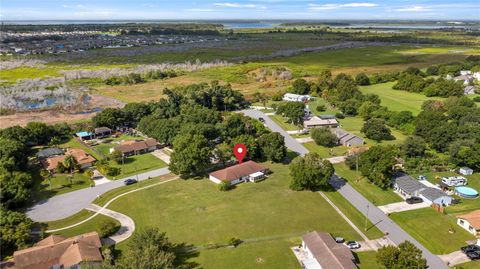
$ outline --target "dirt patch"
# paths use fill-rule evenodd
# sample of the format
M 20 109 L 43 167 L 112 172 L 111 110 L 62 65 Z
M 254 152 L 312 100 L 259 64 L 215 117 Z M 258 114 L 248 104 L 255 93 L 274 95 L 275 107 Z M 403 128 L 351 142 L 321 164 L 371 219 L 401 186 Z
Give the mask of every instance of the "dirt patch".
M 49 124 L 64 122 L 75 122 L 90 119 L 103 109 L 109 107 L 123 107 L 124 103 L 112 98 L 98 95 L 92 95 L 89 105 L 78 109 L 79 112 L 72 113 L 67 111 L 57 110 L 54 109 L 50 110 L 35 111 L 16 113 L 12 115 L 2 116 L 0 118 L 0 128 L 6 128 L 17 125 L 24 126 L 33 121 L 42 122 Z

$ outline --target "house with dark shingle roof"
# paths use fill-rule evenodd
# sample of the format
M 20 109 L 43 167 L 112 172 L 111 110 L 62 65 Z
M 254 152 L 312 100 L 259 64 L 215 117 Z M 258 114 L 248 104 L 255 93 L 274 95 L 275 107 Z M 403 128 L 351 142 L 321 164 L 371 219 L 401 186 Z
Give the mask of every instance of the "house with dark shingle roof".
M 229 185 L 233 185 L 248 181 L 251 182 L 257 182 L 263 179 L 268 169 L 253 161 L 247 161 L 240 164 L 234 165 L 221 170 L 218 170 L 209 174 L 209 179 L 215 183 L 219 184 L 223 182 L 231 183 Z
M 321 232 L 314 231 L 306 234 L 302 237 L 302 250 L 306 252 L 307 258 L 302 260 L 302 268 L 311 269 L 357 269 L 355 257 L 350 250 L 345 245 L 337 243 L 335 241 L 330 234 Z
M 48 148 L 40 150 L 36 153 L 36 157 L 39 159 L 43 159 L 48 158 L 53 156 L 62 155 L 64 154 L 64 151 L 62 149 L 58 148 Z
M 433 186 L 433 184 L 427 182 L 426 181 L 424 185 L 421 181 L 416 180 L 408 175 L 402 175 L 394 178 L 394 190 L 398 193 L 402 195 L 403 197 L 408 198 L 413 196 L 422 198 L 425 203 L 430 204 L 436 204 L 444 206 L 449 206 L 452 202 L 453 198 L 441 190 Z

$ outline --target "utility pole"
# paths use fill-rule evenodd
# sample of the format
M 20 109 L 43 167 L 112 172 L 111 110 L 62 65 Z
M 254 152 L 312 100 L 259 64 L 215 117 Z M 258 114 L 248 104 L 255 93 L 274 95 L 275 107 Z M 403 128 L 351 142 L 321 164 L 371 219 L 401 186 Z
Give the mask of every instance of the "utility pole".
M 365 232 L 367 231 L 368 219 L 369 208 L 369 204 L 367 204 L 367 206 L 365 218 L 365 229 L 364 227 Z

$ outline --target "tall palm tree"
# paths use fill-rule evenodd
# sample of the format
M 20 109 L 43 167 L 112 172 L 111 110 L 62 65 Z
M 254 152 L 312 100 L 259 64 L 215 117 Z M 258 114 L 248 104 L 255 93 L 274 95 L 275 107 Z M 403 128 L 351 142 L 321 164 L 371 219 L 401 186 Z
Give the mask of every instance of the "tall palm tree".
M 78 163 L 76 159 L 71 155 L 67 155 L 64 160 L 63 163 L 66 169 L 69 170 L 71 175 L 73 175 L 74 170 L 77 169 L 78 165 Z
M 49 183 L 49 189 L 51 190 L 52 187 L 51 182 L 51 175 L 49 171 L 45 170 L 41 170 L 40 173 L 40 175 L 44 181 L 48 181 Z

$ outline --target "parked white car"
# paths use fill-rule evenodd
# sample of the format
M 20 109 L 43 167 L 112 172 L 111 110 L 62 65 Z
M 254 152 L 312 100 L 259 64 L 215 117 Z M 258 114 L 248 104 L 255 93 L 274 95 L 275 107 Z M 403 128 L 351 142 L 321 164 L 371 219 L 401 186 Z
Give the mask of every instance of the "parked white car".
M 361 247 L 359 243 L 356 241 L 350 241 L 343 243 L 350 249 L 357 249 Z

